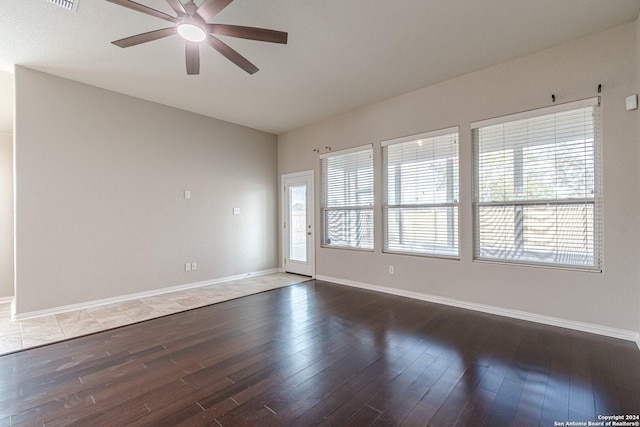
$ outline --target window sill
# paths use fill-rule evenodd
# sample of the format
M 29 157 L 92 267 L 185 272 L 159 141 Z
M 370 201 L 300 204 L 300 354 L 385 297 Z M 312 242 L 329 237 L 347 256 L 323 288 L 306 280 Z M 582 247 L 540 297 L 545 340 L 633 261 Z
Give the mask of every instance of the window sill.
M 555 270 L 573 271 L 587 273 L 602 273 L 604 269 L 596 267 L 583 267 L 567 265 L 558 265 L 542 263 L 526 262 L 508 261 L 476 258 L 475 258 L 474 257 L 473 262 L 491 264 L 505 265 L 519 267 L 528 267 Z

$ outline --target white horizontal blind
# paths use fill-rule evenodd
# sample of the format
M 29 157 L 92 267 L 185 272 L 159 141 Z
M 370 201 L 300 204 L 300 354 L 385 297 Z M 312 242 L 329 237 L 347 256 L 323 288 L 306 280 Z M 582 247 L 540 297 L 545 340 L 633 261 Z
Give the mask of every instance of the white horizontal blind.
M 455 257 L 459 256 L 458 237 L 459 163 L 458 156 L 458 128 L 438 132 L 423 134 L 401 139 L 396 142 L 383 143 L 383 173 L 384 193 L 383 210 L 384 232 L 384 251 L 392 252 Z
M 494 118 L 491 124 L 475 127 L 473 131 L 474 157 L 474 197 L 475 222 L 474 259 L 549 265 L 585 269 L 601 270 L 601 208 L 600 157 L 601 147 L 598 97 L 590 100 L 537 110 L 527 117 L 501 122 Z
M 49 1 L 49 2 L 64 8 L 71 11 L 76 11 L 77 7 L 77 4 L 79 0 L 46 0 Z
M 369 144 L 366 148 L 355 150 L 349 150 L 341 154 L 340 152 L 323 155 L 321 162 L 322 186 L 321 190 L 322 246 L 327 247 L 353 248 L 370 250 L 374 249 L 373 229 L 374 225 L 373 218 L 374 191 L 373 178 L 373 148 Z

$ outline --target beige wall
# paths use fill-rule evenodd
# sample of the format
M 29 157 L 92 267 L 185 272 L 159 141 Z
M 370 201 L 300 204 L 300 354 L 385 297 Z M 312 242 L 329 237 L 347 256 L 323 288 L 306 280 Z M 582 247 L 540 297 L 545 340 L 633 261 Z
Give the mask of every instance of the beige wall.
M 640 15 L 635 22 L 636 26 L 636 84 L 637 82 L 636 90 L 636 94 L 640 94 Z M 640 144 L 640 112 L 636 111 L 637 135 L 637 140 Z M 640 308 L 638 311 L 638 327 L 637 329 L 640 335 Z M 638 151 L 638 164 L 640 170 L 640 148 Z M 640 267 L 640 252 L 637 255 L 637 263 Z M 640 218 L 639 216 L 636 226 L 640 229 Z M 640 191 L 636 193 L 638 198 L 640 199 Z M 640 337 L 637 343 L 640 348 Z M 638 283 L 638 288 L 640 288 L 640 277 Z M 640 171 L 638 175 L 639 180 L 640 178 Z M 640 295 L 639 297 L 639 307 L 640 305 Z
M 16 109 L 15 113 L 16 159 L 16 314 L 20 314 L 106 298 L 270 269 L 277 267 L 276 205 L 277 199 L 277 141 L 273 135 L 85 85 L 16 66 Z M 198 262 L 198 271 L 184 272 L 185 262 Z M 191 190 L 191 199 L 184 199 L 183 190 Z M 233 215 L 233 207 L 240 207 L 240 215 Z
M 0 298 L 5 297 L 10 297 L 14 295 L 13 238 L 13 135 L 0 133 Z
M 330 146 L 335 150 L 373 143 L 376 184 L 381 182 L 381 160 L 380 141 L 402 136 L 460 125 L 460 239 L 461 261 L 386 254 L 381 253 L 382 232 L 380 188 L 378 184 L 375 226 L 376 246 L 374 253 L 320 248 L 318 238 L 316 274 L 475 303 L 632 331 L 637 331 L 640 302 L 638 259 L 640 252 L 638 152 L 638 112 L 625 112 L 624 97 L 638 91 L 636 64 L 635 23 L 624 26 L 361 108 L 279 135 L 278 164 L 280 174 L 313 168 L 320 177 L 318 155 L 311 150 Z M 596 273 L 472 262 L 472 195 L 470 122 L 551 105 L 551 93 L 561 103 L 596 96 L 598 83 L 603 85 L 602 101 L 604 152 L 604 273 Z M 395 275 L 389 275 L 386 268 L 392 263 L 395 267 Z M 316 202 L 319 207 L 319 182 L 317 178 Z

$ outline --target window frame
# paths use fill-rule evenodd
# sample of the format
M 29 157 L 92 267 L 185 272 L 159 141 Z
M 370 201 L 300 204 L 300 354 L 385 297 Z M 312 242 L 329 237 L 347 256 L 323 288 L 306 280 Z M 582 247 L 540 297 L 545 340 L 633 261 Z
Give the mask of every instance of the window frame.
M 602 272 L 603 248 L 603 209 L 602 178 L 603 174 L 602 155 L 602 128 L 601 124 L 602 114 L 600 102 L 600 96 L 586 99 L 489 119 L 471 123 L 471 127 L 473 178 L 473 260 L 475 261 L 560 269 L 576 270 L 591 272 Z M 479 147 L 480 143 L 478 135 L 481 128 L 527 119 L 531 119 L 574 110 L 581 110 L 589 107 L 593 108 L 593 169 L 589 169 L 593 174 L 593 197 L 559 197 L 549 199 L 535 198 L 524 198 L 502 201 L 480 201 L 480 158 Z M 480 208 L 494 206 L 514 207 L 514 216 L 519 206 L 521 214 L 528 207 L 545 206 L 564 207 L 573 205 L 580 206 L 593 205 L 593 232 L 584 237 L 593 236 L 593 264 L 584 264 L 564 262 L 538 261 L 529 258 L 523 259 L 482 255 L 480 245 Z M 522 245 L 524 240 L 523 234 L 524 224 L 514 220 L 514 238 L 520 238 Z M 515 188 L 517 166 L 514 163 L 514 188 Z M 559 141 L 554 139 L 553 145 L 557 145 Z M 554 118 L 554 129 L 558 126 Z M 558 186 L 551 188 L 557 191 Z M 518 232 L 518 226 L 523 228 Z M 519 244 L 515 241 L 514 246 Z M 523 162 L 521 168 L 525 167 Z
M 328 152 L 320 155 L 320 172 L 321 178 L 320 201 L 320 216 L 321 222 L 320 237 L 320 244 L 322 248 L 338 249 L 371 252 L 375 252 L 375 200 L 376 196 L 375 173 L 373 143 L 342 150 Z M 368 205 L 345 205 L 327 206 L 328 186 L 324 163 L 326 159 L 367 151 L 370 153 L 371 181 L 371 203 Z M 326 214 L 331 211 L 351 211 L 366 212 L 370 211 L 371 219 L 370 229 L 371 237 L 371 247 L 362 247 L 351 245 L 343 245 L 327 244 L 327 219 Z
M 446 128 L 384 141 L 381 142 L 382 156 L 382 217 L 383 221 L 382 248 L 382 253 L 460 260 L 460 137 L 460 126 L 454 126 Z M 403 203 L 390 203 L 389 196 L 389 175 L 388 166 L 389 156 L 388 151 L 389 147 L 410 142 L 416 142 L 422 139 L 428 139 L 455 134 L 456 156 L 456 162 L 451 171 L 447 171 L 447 191 L 451 191 L 454 201 L 441 203 L 417 203 L 413 204 Z M 402 209 L 403 208 L 408 210 L 420 209 L 455 208 L 455 218 L 450 218 L 447 212 L 447 235 L 451 237 L 454 244 L 449 247 L 455 247 L 456 253 L 447 254 L 443 251 L 439 252 L 433 249 L 424 251 L 416 250 L 389 249 L 389 210 L 394 209 Z M 450 173 L 453 180 L 449 181 Z M 457 195 L 453 192 L 457 188 Z M 402 187 L 400 190 L 402 195 Z

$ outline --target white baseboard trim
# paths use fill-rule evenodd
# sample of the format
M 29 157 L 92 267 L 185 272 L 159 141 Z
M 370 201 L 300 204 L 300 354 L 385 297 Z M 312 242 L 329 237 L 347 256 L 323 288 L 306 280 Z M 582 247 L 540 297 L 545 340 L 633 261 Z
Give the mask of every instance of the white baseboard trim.
M 470 302 L 399 289 L 380 286 L 344 279 L 329 276 L 317 275 L 316 279 L 333 283 L 401 296 L 481 312 L 554 326 L 611 337 L 636 342 L 640 350 L 640 334 L 635 331 L 612 328 L 604 326 L 559 318 L 527 312 L 474 303 Z
M 12 296 L 8 296 L 6 297 L 0 297 L 0 304 L 5 303 L 13 302 L 14 297 Z
M 280 271 L 279 267 L 266 270 L 214 279 L 152 290 L 102 299 L 56 307 L 48 309 L 34 311 L 22 313 L 15 313 L 12 319 L 18 321 L 85 309 L 93 308 L 109 304 L 123 302 L 135 299 L 161 295 L 173 292 L 201 287 L 224 283 L 242 279 L 276 273 Z

